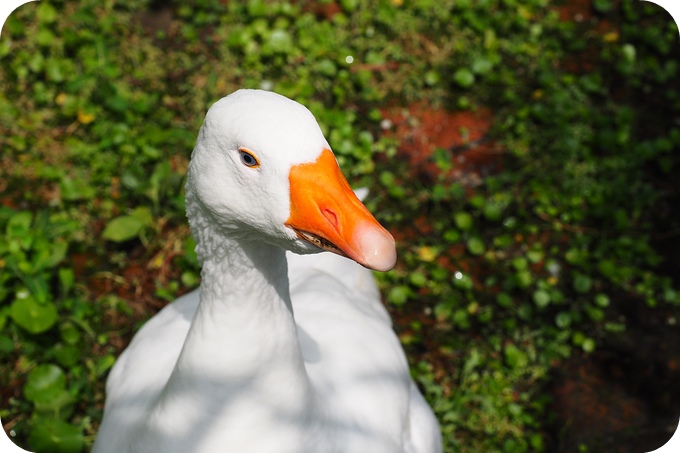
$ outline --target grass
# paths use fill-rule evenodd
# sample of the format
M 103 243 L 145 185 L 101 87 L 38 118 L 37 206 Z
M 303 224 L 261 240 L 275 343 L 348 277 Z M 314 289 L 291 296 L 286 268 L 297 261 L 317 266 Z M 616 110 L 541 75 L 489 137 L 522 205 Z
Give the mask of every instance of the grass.
M 16 442 L 39 452 L 80 452 L 91 447 L 102 412 L 106 373 L 137 327 L 168 301 L 199 284 L 198 269 L 184 215 L 182 185 L 195 136 L 209 104 L 239 87 L 272 89 L 306 104 L 315 114 L 350 180 L 371 188 L 370 208 L 401 238 L 399 267 L 378 277 L 416 377 L 441 421 L 447 452 L 502 451 L 559 451 L 559 440 L 550 432 L 550 371 L 572 355 L 589 354 L 627 331 L 621 313 L 632 304 L 678 316 L 680 297 L 669 251 L 677 240 L 680 218 L 677 211 L 680 132 L 673 120 L 680 111 L 677 27 L 657 6 L 631 0 L 586 2 L 584 21 L 565 20 L 563 2 L 502 0 L 283 2 L 262 1 L 169 3 L 144 1 L 44 0 L 20 7 L 5 24 L 0 42 L 0 343 L 1 418 Z M 406 123 L 417 127 L 414 106 L 475 116 L 488 109 L 494 120 L 480 143 L 493 144 L 499 170 L 473 179 L 457 158 L 477 145 L 464 143 L 472 130 L 457 130 L 463 147 L 437 149 L 426 161 L 429 171 L 423 173 L 408 160 L 392 112 L 409 110 Z

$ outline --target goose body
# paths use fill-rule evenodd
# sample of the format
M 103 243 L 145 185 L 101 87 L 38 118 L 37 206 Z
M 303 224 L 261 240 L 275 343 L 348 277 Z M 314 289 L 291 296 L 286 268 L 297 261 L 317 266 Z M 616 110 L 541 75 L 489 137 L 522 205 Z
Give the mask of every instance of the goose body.
M 187 214 L 203 268 L 201 287 L 168 305 L 144 325 L 115 364 L 108 378 L 105 412 L 93 453 L 215 453 L 219 452 L 258 453 L 437 453 L 441 451 L 439 428 L 434 415 L 410 377 L 406 359 L 369 269 L 388 270 L 396 259 L 393 239 L 373 218 L 349 189 L 312 114 L 301 105 L 273 93 L 242 89 L 216 103 L 208 112 L 192 156 L 187 185 Z M 337 253 L 315 254 L 323 249 Z

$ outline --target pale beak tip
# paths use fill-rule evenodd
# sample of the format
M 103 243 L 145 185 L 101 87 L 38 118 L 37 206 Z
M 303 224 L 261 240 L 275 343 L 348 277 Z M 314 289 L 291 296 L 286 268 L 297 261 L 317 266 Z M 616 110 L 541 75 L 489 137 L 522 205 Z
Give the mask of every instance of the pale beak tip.
M 369 227 L 356 231 L 359 236 L 357 241 L 360 245 L 364 260 L 361 264 L 373 270 L 384 272 L 391 270 L 395 266 L 397 256 L 396 251 L 395 242 L 391 234 L 382 228 Z

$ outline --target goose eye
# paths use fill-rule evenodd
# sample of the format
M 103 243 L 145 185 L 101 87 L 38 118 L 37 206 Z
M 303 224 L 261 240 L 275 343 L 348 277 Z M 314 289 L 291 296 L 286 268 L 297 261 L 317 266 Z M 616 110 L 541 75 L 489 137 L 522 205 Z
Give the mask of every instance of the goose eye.
M 259 160 L 250 151 L 243 149 L 239 150 L 240 155 L 240 159 L 242 163 L 248 167 L 252 168 L 256 168 L 260 166 Z

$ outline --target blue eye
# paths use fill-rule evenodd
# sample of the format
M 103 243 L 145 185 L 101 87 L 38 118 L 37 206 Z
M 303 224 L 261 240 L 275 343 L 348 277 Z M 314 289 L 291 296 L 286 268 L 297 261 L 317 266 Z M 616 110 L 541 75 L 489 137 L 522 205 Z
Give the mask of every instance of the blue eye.
M 255 157 L 256 156 L 247 150 L 241 149 L 239 151 L 240 155 L 240 159 L 243 164 L 248 167 L 252 168 L 256 168 L 260 166 L 259 160 Z

